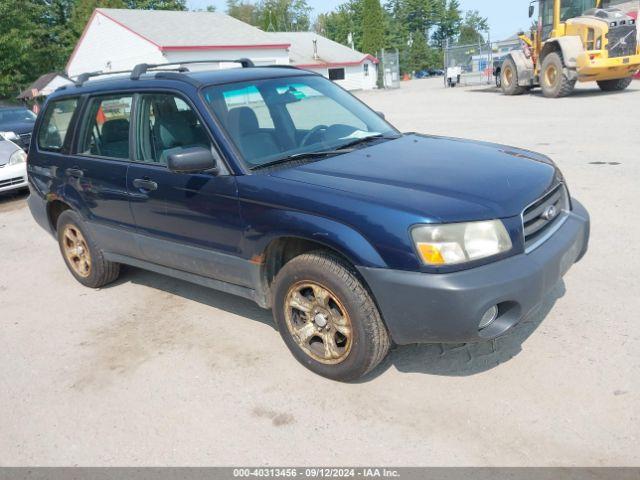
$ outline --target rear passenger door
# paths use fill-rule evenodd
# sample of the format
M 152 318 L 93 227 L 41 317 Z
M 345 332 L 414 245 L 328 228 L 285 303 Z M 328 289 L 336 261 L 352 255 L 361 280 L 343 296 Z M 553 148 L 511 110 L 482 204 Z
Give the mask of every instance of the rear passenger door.
M 132 255 L 136 253 L 132 248 L 132 231 L 135 226 L 129 205 L 129 199 L 126 182 L 126 174 L 131 156 L 130 128 L 133 98 L 132 94 L 111 94 L 102 96 L 91 96 L 86 99 L 78 129 L 75 148 L 66 161 L 64 172 L 67 183 L 68 195 L 76 195 L 83 209 L 85 217 L 103 249 L 119 254 Z M 124 236 L 130 235 L 129 242 Z
M 242 271 L 244 262 L 237 257 L 242 230 L 235 178 L 229 174 L 224 164 L 220 164 L 218 172 L 205 172 L 190 174 L 172 172 L 167 167 L 167 155 L 197 145 L 216 151 L 210 135 L 196 110 L 185 98 L 173 93 L 149 93 L 138 95 L 136 101 L 135 137 L 136 143 L 135 161 L 128 170 L 127 181 L 132 210 L 139 234 L 137 240 L 146 260 L 156 264 L 240 285 L 247 285 L 246 274 Z

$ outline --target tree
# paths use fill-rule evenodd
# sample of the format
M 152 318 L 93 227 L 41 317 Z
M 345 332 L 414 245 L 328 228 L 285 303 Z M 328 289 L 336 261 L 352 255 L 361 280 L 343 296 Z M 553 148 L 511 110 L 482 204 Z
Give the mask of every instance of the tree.
M 13 98 L 34 79 L 43 74 L 58 68 L 60 60 L 64 57 L 62 47 L 57 42 L 62 31 L 56 23 L 59 17 L 50 10 L 51 5 L 43 0 L 1 0 L 0 5 L 0 60 L 0 97 L 8 97 Z M 56 3 L 56 8 L 61 7 Z
M 384 19 L 383 12 L 379 0 L 364 0 L 363 5 L 362 52 L 373 55 L 379 55 L 385 45 L 384 30 Z
M 72 10 L 68 26 L 74 40 L 72 43 L 75 44 L 75 43 L 82 33 L 93 12 L 97 8 L 126 8 L 127 4 L 122 0 L 76 0 Z
M 489 28 L 488 19 L 481 16 L 477 10 L 473 11 L 467 11 L 465 15 L 460 28 L 460 32 L 458 40 L 458 44 L 465 45 L 484 43 L 485 39 L 482 32 L 488 32 Z
M 264 31 L 308 31 L 310 28 L 310 17 L 312 9 L 305 0 L 262 0 L 258 5 L 259 24 Z
M 446 40 L 451 39 L 456 37 L 460 31 L 461 15 L 459 0 L 436 0 L 436 14 L 437 18 L 435 31 L 432 37 L 434 43 L 437 48 L 442 48 Z
M 256 3 L 246 0 L 227 0 L 227 14 L 244 22 L 258 27 L 266 31 L 306 31 L 310 29 L 311 24 L 310 17 L 312 9 L 308 5 L 306 0 L 262 0 Z
M 348 41 L 350 34 L 356 49 L 362 50 L 364 4 L 362 0 L 350 0 L 338 6 L 336 10 L 327 14 L 321 15 L 317 19 L 315 28 L 317 32 L 330 39 L 339 43 L 350 46 Z
M 425 35 L 422 31 L 416 30 L 411 36 L 410 41 L 408 65 L 410 71 L 419 71 L 429 67 L 429 49 Z
M 244 0 L 227 0 L 227 14 L 239 20 L 252 25 L 258 25 L 258 9 L 254 3 Z
M 186 4 L 186 0 L 126 0 L 127 8 L 134 9 L 157 10 L 174 10 L 183 11 L 187 9 Z

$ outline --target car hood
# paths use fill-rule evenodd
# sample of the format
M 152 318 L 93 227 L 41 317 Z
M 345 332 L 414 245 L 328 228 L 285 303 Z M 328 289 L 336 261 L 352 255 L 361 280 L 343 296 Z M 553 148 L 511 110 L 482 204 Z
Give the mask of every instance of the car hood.
M 520 215 L 524 208 L 561 180 L 561 175 L 551 160 L 543 155 L 520 149 L 495 144 L 443 137 L 408 134 L 396 140 L 388 141 L 316 162 L 273 171 L 272 176 L 342 191 L 344 195 L 365 198 L 369 201 L 416 213 L 426 219 L 449 222 L 502 218 Z
M 11 155 L 16 151 L 20 149 L 17 145 L 10 141 L 0 139 L 0 166 L 3 166 L 8 163 Z
M 31 133 L 34 128 L 34 123 L 30 122 L 21 122 L 17 123 L 8 123 L 0 125 L 0 131 L 9 131 L 13 132 L 17 134 L 22 134 Z

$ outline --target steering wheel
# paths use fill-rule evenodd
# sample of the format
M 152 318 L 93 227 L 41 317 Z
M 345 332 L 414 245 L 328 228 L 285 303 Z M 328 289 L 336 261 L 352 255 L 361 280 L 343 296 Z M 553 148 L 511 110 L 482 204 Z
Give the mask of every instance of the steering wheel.
M 306 134 L 302 140 L 301 145 L 302 147 L 306 146 L 311 143 L 313 143 L 309 141 L 316 135 L 322 134 L 321 142 L 324 138 L 325 134 L 328 129 L 327 125 L 318 125 L 311 130 Z

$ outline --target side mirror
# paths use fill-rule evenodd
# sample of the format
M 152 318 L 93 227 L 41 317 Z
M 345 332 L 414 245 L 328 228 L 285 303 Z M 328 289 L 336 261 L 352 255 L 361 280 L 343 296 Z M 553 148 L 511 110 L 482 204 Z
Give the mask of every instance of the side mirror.
M 535 10 L 534 4 L 532 2 L 529 7 L 529 18 L 532 18 L 534 14 Z
M 380 111 L 376 111 L 377 115 L 383 119 L 386 119 L 386 117 L 384 113 Z
M 208 171 L 218 172 L 218 167 L 216 159 L 211 150 L 203 147 L 191 147 L 172 153 L 167 156 L 167 163 L 169 170 L 178 173 L 196 173 Z

